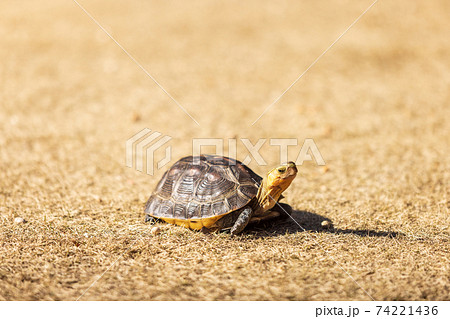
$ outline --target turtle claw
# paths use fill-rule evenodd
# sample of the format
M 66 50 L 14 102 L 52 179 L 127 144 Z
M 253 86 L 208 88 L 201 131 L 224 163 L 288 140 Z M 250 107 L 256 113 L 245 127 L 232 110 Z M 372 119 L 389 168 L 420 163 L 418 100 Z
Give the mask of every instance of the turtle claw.
M 145 222 L 149 222 L 153 224 L 157 222 L 157 219 L 149 215 L 146 215 L 145 218 Z

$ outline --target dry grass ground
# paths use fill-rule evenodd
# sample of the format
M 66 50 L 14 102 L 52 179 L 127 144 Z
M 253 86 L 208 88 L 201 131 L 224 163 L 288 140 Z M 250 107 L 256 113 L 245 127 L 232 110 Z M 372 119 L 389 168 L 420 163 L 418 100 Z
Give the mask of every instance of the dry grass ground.
M 76 300 L 106 269 L 110 269 L 80 299 L 84 300 L 368 300 L 370 295 L 377 300 L 450 300 L 449 204 L 450 155 L 450 57 L 448 1 L 379 1 L 254 127 L 249 124 L 320 55 L 359 14 L 368 7 L 371 1 L 226 1 L 80 1 L 117 39 L 198 121 L 199 127 L 187 116 L 71 1 L 29 1 L 0 1 L 0 300 Z M 254 143 L 259 138 L 314 138 L 330 170 L 326 171 L 309 161 L 300 167 L 300 173 L 287 193 L 286 201 L 295 209 L 294 217 L 304 231 L 290 219 L 251 228 L 234 239 L 223 233 L 209 236 L 165 224 L 160 235 L 152 236 L 143 221 L 143 205 L 163 172 L 152 177 L 125 166 L 125 141 L 145 126 L 172 136 L 173 160 L 190 153 L 193 137 L 248 138 Z M 266 142 L 261 152 L 268 166 L 249 165 L 260 174 L 279 162 L 278 149 Z M 327 218 L 334 222 L 335 229 L 322 230 L 319 223 Z M 238 159 L 247 155 L 242 144 L 238 144 Z M 290 148 L 290 157 L 297 156 L 300 146 Z M 25 224 L 13 223 L 16 216 L 28 220 Z

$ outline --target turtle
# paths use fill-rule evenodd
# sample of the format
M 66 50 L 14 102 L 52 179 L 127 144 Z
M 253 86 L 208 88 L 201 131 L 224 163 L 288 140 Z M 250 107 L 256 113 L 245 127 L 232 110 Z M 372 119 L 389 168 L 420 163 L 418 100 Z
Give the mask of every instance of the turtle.
M 281 213 L 279 205 L 275 206 L 279 200 L 283 198 L 282 194 L 289 186 L 296 176 L 298 171 L 295 163 L 290 161 L 271 170 L 262 178 L 241 162 L 232 158 L 216 155 L 184 156 L 165 172 L 145 206 L 145 222 L 153 222 L 162 221 L 209 233 L 221 230 L 229 230 L 232 236 L 241 232 L 249 222 L 257 222 L 278 217 Z

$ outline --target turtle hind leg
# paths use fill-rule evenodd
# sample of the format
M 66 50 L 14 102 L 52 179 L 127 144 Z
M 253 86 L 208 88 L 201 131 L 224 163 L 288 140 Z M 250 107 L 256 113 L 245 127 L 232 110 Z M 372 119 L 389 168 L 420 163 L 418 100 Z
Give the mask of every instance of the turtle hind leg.
M 202 227 L 200 230 L 200 232 L 206 235 L 208 235 L 212 233 L 213 231 L 205 227 Z
M 233 236 L 239 233 L 246 227 L 250 220 L 252 216 L 253 210 L 249 207 L 243 209 L 240 213 L 238 218 L 234 224 L 231 229 L 231 236 Z
M 156 223 L 160 221 L 160 220 L 149 215 L 146 215 L 145 218 L 144 222 L 145 221 L 147 223 L 155 224 Z

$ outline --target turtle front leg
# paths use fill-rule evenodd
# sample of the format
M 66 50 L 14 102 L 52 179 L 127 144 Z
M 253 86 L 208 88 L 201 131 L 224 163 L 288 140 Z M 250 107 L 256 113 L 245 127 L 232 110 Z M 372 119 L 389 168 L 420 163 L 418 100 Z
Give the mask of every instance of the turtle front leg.
M 249 207 L 243 209 L 238 218 L 231 229 L 231 236 L 233 236 L 239 233 L 246 227 L 250 220 L 253 212 L 251 208 Z
M 288 218 L 292 216 L 293 212 L 293 210 L 291 206 L 285 203 L 281 203 L 277 202 L 273 208 L 270 210 L 273 211 L 277 212 L 280 214 L 281 218 Z
M 277 202 L 273 208 L 268 211 L 263 215 L 257 216 L 253 216 L 250 221 L 250 223 L 257 223 L 259 222 L 277 218 L 282 219 L 286 219 L 292 216 L 293 211 L 291 206 L 287 204 Z

